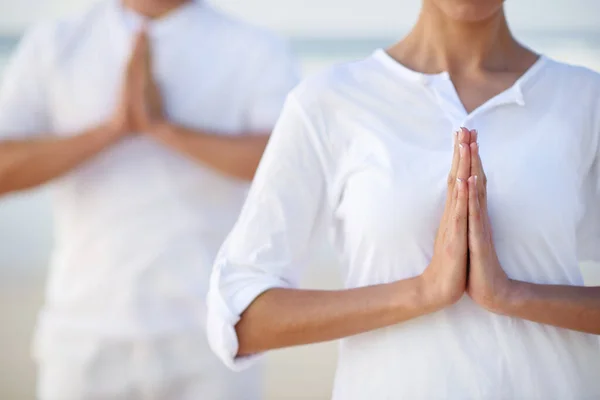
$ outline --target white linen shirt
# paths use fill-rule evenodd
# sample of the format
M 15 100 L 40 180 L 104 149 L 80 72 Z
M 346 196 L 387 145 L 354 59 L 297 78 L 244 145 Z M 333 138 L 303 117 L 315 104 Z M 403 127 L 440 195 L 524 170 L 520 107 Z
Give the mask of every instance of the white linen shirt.
M 126 138 L 56 181 L 51 189 L 55 226 L 55 243 L 46 302 L 40 318 L 40 332 L 77 331 L 92 335 L 127 337 L 154 335 L 184 330 L 205 330 L 205 298 L 213 262 L 219 247 L 238 216 L 249 185 L 181 155 L 143 134 Z M 147 22 L 153 53 L 153 70 L 162 93 L 167 115 L 171 121 L 197 130 L 233 135 L 249 132 L 271 132 L 288 93 L 297 83 L 297 67 L 286 43 L 271 34 L 223 15 L 202 2 L 192 1 L 159 20 Z M 144 19 L 123 9 L 118 0 L 109 0 L 97 4 L 80 15 L 37 27 L 24 38 L 6 71 L 0 91 L 0 138 L 23 139 L 44 136 L 66 137 L 86 130 L 108 120 L 117 106 L 126 64 L 130 56 L 134 36 Z
M 600 75 L 542 57 L 510 88 L 468 114 L 462 106 L 447 73 L 427 75 L 408 70 L 380 50 L 366 60 L 339 66 L 302 84 L 290 94 L 240 216 L 217 258 L 209 292 L 208 336 L 213 350 L 232 369 L 243 369 L 257 357 L 235 358 L 238 344 L 234 328 L 245 308 L 260 294 L 273 287 L 296 288 L 311 237 L 317 229 L 326 229 L 332 236 L 347 288 L 385 283 L 417 276 L 426 268 L 432 256 L 434 238 L 443 210 L 452 155 L 453 132 L 462 126 L 478 130 L 482 160 L 488 176 L 489 210 L 498 257 L 510 278 L 542 284 L 584 285 L 577 261 L 600 260 Z M 489 313 L 465 295 L 456 305 L 407 322 L 342 339 L 333 395 L 335 400 L 428 399 L 590 399 L 600 397 L 600 343 L 596 336 Z

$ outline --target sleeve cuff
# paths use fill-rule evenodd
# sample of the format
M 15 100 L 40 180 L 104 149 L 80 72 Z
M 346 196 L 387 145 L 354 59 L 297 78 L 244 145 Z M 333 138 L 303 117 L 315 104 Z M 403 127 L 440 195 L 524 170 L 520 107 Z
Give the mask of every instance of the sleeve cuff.
M 215 270 L 211 284 L 207 299 L 208 312 L 207 317 L 207 335 L 209 343 L 211 349 L 224 364 L 230 369 L 234 371 L 241 371 L 248 368 L 258 362 L 262 358 L 263 353 L 240 357 L 236 357 L 239 347 L 239 343 L 235 329 L 235 325 L 239 322 L 241 313 L 261 294 L 270 289 L 277 287 L 281 287 L 281 282 L 276 280 L 266 282 L 256 283 L 246 288 L 243 292 L 238 294 L 235 299 L 235 311 L 227 305 L 219 290 L 219 273 Z
M 584 240 L 579 250 L 579 258 L 578 256 L 580 262 L 591 262 L 600 263 L 600 236 Z

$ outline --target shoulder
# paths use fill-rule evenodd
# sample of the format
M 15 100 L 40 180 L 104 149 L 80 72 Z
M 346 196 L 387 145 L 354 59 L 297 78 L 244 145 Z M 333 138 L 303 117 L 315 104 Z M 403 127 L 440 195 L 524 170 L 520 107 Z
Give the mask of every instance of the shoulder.
M 585 132 L 600 130 L 600 74 L 590 68 L 558 61 L 546 57 L 544 68 L 540 71 L 539 78 L 534 79 L 534 96 L 538 101 L 539 112 L 547 113 L 549 109 L 553 110 L 569 124 L 574 123 L 581 125 Z
M 581 134 L 579 138 L 583 154 L 582 161 L 584 165 L 589 164 L 600 152 L 600 73 L 584 66 L 549 60 L 548 73 L 546 79 L 547 96 L 557 102 L 562 116 L 567 119 L 569 125 L 581 127 Z M 590 158 L 584 155 L 591 153 Z
M 48 20 L 33 26 L 26 31 L 20 43 L 19 48 L 23 49 L 27 48 L 36 53 L 38 58 L 44 59 L 49 62 L 57 59 L 69 48 L 80 39 L 87 29 L 97 20 L 103 17 L 103 13 L 106 8 L 106 3 L 96 3 L 82 11 L 59 18 Z
M 580 98 L 587 100 L 600 96 L 600 73 L 584 66 L 562 62 L 547 58 L 547 82 L 550 86 L 559 87 L 565 93 L 577 93 Z
M 337 108 L 341 102 L 346 102 L 359 94 L 361 95 L 366 94 L 372 89 L 370 75 L 378 72 L 379 65 L 371 57 L 362 60 L 336 64 L 303 80 L 291 93 L 301 107 L 309 112 L 318 112 L 326 113 Z
M 316 139 L 332 151 L 344 140 L 343 135 L 339 137 L 339 130 L 331 129 L 335 121 L 343 110 L 348 110 L 355 105 L 354 99 L 358 96 L 368 96 L 368 91 L 372 89 L 367 76 L 378 67 L 370 57 L 363 60 L 337 64 L 328 68 L 305 79 L 290 92 L 288 100 L 298 112 L 302 114 L 304 120 L 310 127 Z

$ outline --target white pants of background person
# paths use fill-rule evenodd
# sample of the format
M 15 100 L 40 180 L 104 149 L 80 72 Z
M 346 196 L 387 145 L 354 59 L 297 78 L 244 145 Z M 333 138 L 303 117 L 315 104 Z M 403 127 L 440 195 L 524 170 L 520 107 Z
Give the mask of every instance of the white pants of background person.
M 226 372 L 209 349 L 205 335 L 206 293 L 212 265 L 218 249 L 237 219 L 256 168 L 288 92 L 297 83 L 297 68 L 286 43 L 274 35 L 221 14 L 202 1 L 136 0 L 136 11 L 124 6 L 124 0 L 104 0 L 78 16 L 39 26 L 25 36 L 5 72 L 0 93 L 0 162 L 0 195 L 53 181 L 50 193 L 54 210 L 54 248 L 45 303 L 35 333 L 35 355 L 39 368 L 39 400 L 185 400 L 259 400 L 260 369 L 244 375 Z M 143 18 L 158 6 L 169 8 L 153 19 Z
M 252 369 L 235 375 L 214 357 L 206 357 L 209 353 L 204 332 L 200 331 L 142 340 L 95 339 L 75 336 L 47 337 L 48 343 L 37 350 L 44 353 L 39 363 L 38 398 L 44 400 L 206 400 L 256 399 L 262 382 L 259 369 Z

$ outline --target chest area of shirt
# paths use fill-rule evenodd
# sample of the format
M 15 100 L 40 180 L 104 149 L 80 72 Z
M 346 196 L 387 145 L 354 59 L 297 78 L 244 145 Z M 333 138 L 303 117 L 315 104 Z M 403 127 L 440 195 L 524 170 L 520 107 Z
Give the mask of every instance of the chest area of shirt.
M 175 121 L 192 127 L 217 128 L 221 130 L 235 130 L 241 119 L 242 88 L 240 82 L 242 76 L 236 63 L 227 63 L 208 42 L 195 47 L 191 41 L 178 41 L 174 38 L 156 39 L 151 47 L 153 76 L 159 87 L 166 114 Z M 51 77 L 50 94 L 56 131 L 74 131 L 105 121 L 122 101 L 127 66 L 131 53 L 131 47 L 126 43 L 112 43 L 94 38 L 86 46 L 80 45 L 70 51 L 55 67 Z M 237 85 L 239 90 L 228 90 Z
M 344 140 L 338 143 L 335 185 L 335 216 L 344 220 L 349 232 L 359 232 L 360 240 L 367 238 L 378 243 L 397 242 L 400 238 L 431 241 L 437 230 L 444 208 L 447 191 L 447 182 L 452 160 L 454 122 L 444 116 L 415 114 L 410 118 L 383 118 L 358 113 L 356 117 L 333 123 L 334 136 L 343 136 Z M 561 121 L 550 117 L 539 118 L 526 125 L 521 121 L 506 120 L 503 125 L 493 116 L 471 121 L 469 128 L 478 128 L 481 157 L 488 179 L 488 208 L 496 240 L 521 241 L 570 232 L 577 219 L 579 204 L 576 147 L 571 140 L 578 132 L 561 127 Z

